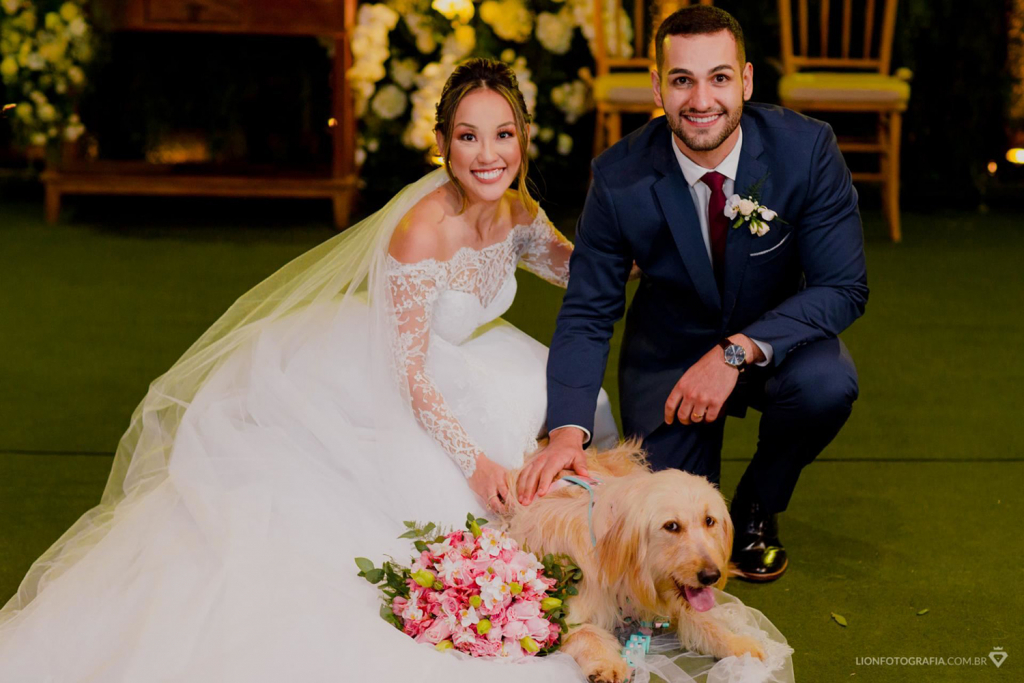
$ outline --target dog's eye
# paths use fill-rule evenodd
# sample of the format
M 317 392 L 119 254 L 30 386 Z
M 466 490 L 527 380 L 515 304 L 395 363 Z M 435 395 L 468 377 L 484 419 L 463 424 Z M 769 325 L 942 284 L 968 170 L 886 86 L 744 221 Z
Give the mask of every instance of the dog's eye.
M 707 516 L 705 520 L 705 523 L 707 527 L 711 527 L 715 525 L 715 520 L 712 516 Z
M 663 525 L 663 528 L 669 532 L 676 533 L 680 531 L 680 525 L 675 521 L 669 521 Z

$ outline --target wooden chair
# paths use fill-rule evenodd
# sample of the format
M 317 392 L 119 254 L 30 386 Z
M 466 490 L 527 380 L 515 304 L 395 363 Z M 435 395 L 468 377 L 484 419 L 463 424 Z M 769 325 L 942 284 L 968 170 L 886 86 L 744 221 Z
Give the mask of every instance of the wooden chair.
M 663 111 L 655 105 L 651 89 L 650 72 L 655 66 L 655 50 L 653 37 L 662 20 L 678 9 L 695 3 L 685 0 L 634 0 L 631 21 L 632 29 L 631 54 L 614 54 L 608 49 L 609 37 L 614 46 L 624 45 L 622 26 L 618 21 L 611 22 L 612 36 L 606 34 L 607 13 L 619 11 L 621 0 L 594 0 L 594 51 L 596 72 L 592 86 L 596 112 L 596 120 L 593 153 L 595 157 L 622 138 L 621 114 L 626 113 L 646 113 L 653 117 L 661 115 Z M 699 0 L 699 4 L 712 5 L 714 0 Z
M 794 19 L 791 0 L 779 0 L 782 47 L 783 75 L 779 84 L 780 101 L 784 106 L 799 111 L 864 112 L 878 114 L 877 134 L 868 138 L 840 138 L 839 147 L 844 152 L 880 154 L 879 172 L 860 172 L 852 174 L 855 181 L 881 182 L 883 187 L 883 208 L 893 242 L 901 241 L 899 196 L 901 119 L 910 96 L 909 75 L 897 77 L 889 74 L 896 15 L 897 0 L 862 0 L 855 11 L 853 0 L 834 3 L 841 16 L 831 15 L 833 3 L 829 0 L 817 0 L 816 16 L 812 18 L 808 0 L 797 0 L 796 22 L 798 43 L 794 43 Z

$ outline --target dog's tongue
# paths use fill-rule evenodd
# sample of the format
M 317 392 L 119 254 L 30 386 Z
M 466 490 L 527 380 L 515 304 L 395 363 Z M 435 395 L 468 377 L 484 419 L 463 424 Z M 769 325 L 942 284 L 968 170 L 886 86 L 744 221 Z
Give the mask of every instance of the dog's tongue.
M 710 588 L 695 589 L 685 585 L 685 594 L 688 601 L 695 610 L 699 612 L 704 612 L 715 606 L 715 600 L 713 592 Z

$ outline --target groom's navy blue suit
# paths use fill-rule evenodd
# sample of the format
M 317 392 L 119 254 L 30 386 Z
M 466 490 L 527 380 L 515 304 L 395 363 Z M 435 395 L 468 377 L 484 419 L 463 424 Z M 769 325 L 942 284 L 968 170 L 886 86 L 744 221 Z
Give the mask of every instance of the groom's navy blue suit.
M 830 126 L 780 107 L 746 104 L 741 121 L 743 137 L 734 192 L 743 196 L 760 181 L 760 202 L 779 214 L 766 236 L 754 237 L 746 226 L 728 230 L 722 292 L 717 285 L 689 188 L 670 145 L 674 143 L 664 117 L 655 119 L 599 156 L 592 164 L 593 179 L 577 229 L 569 281 L 548 360 L 548 426 L 578 425 L 590 430 L 615 322 L 621 318 L 626 305 L 625 286 L 634 260 L 644 272 L 628 313 L 619 366 L 621 412 L 625 434 L 642 436 L 654 469 L 677 467 L 718 481 L 724 417 L 713 423 L 664 424 L 664 406 L 670 391 L 685 371 L 724 338 L 737 332 L 773 347 L 770 367 L 748 367 L 726 405 L 727 414 L 742 416 L 749 405 L 762 412 L 758 448 L 740 486 L 772 512 L 785 510 L 800 472 L 832 440 L 847 419 L 858 391 L 856 369 L 838 335 L 863 313 L 868 294 L 862 232 L 855 190 Z

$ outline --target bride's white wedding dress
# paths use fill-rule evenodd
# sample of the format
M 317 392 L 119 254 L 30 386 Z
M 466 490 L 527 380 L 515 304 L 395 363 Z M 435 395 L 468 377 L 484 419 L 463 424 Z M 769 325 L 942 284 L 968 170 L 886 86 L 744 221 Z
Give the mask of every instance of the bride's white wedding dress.
M 461 525 L 467 512 L 486 514 L 465 481 L 479 452 L 508 468 L 519 466 L 544 429 L 546 347 L 500 319 L 515 297 L 517 264 L 562 285 L 568 275 L 551 251 L 564 240 L 540 212 L 534 222 L 514 227 L 504 240 L 480 250 L 462 249 L 450 260 L 402 264 L 385 253 L 390 230 L 415 201 L 446 180 L 435 172 L 407 190 L 352 236 L 324 249 L 282 286 L 241 299 L 239 312 L 210 339 L 204 337 L 168 375 L 155 382 L 126 435 L 104 499 L 34 565 L 22 588 L 0 614 L 0 679 L 6 683 L 95 682 L 279 683 L 283 681 L 572 681 L 582 677 L 571 657 L 558 655 L 513 665 L 459 658 L 416 643 L 381 619 L 379 593 L 356 573 L 353 557 L 409 559 L 409 541 L 397 539 L 405 519 Z M 618 437 L 603 392 L 594 440 L 608 445 Z M 365 268 L 338 286 L 338 253 Z M 266 301 L 286 302 L 267 315 Z

